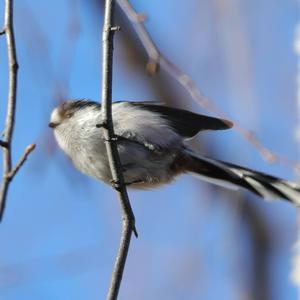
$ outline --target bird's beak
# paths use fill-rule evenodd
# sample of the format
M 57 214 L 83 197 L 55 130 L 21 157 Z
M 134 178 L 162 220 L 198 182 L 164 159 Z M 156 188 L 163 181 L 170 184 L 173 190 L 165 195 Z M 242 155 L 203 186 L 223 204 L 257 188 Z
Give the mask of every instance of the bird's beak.
M 49 127 L 54 129 L 56 127 L 60 124 L 57 123 L 51 122 L 48 124 Z

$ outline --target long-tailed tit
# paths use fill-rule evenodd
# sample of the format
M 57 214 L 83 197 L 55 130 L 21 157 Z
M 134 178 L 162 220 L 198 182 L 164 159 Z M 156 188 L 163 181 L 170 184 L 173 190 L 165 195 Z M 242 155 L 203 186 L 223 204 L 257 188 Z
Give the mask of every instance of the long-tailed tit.
M 300 186 L 295 183 L 243 167 L 229 163 L 200 156 L 188 149 L 184 142 L 203 130 L 221 130 L 231 128 L 233 124 L 229 121 L 197 114 L 187 111 L 159 105 L 149 102 L 115 102 L 112 106 L 112 113 L 119 154 L 123 170 L 125 182 L 129 187 L 143 189 L 156 187 L 170 182 L 178 175 L 185 173 L 191 173 L 207 181 L 230 188 L 242 187 L 262 197 L 271 199 L 278 198 L 286 199 L 298 205 L 300 204 Z M 49 126 L 54 129 L 54 135 L 60 147 L 69 156 L 76 167 L 83 173 L 109 184 L 112 178 L 107 156 L 101 121 L 101 105 L 89 100 L 67 101 L 54 109 L 51 115 Z

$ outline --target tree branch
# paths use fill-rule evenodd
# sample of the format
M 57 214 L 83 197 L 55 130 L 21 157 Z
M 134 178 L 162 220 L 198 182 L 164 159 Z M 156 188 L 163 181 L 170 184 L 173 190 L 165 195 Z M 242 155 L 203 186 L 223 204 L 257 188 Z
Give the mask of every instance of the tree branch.
M 26 147 L 24 152 L 20 159 L 19 160 L 16 165 L 6 176 L 7 177 L 11 180 L 17 173 L 19 170 L 23 165 L 27 159 L 30 153 L 35 149 L 36 145 L 35 144 L 31 144 Z
M 189 93 L 192 99 L 203 107 L 217 115 L 226 119 L 226 115 L 215 105 L 207 98 L 203 94 L 191 77 L 185 73 L 165 56 L 160 51 L 151 37 L 144 25 L 145 15 L 137 13 L 129 2 L 128 0 L 117 0 L 118 5 L 119 5 L 124 13 L 131 23 L 139 39 L 147 52 L 149 59 L 146 69 L 152 75 L 156 74 L 159 70 L 161 68 L 182 85 L 185 90 Z M 249 130 L 244 128 L 238 124 L 235 123 L 234 129 L 238 131 L 240 135 L 250 143 L 253 147 L 257 149 L 261 156 L 267 161 L 271 163 L 273 162 L 280 161 L 285 164 L 291 166 L 297 170 L 300 170 L 300 164 L 285 157 L 280 157 L 261 143 L 255 134 Z
M 7 110 L 4 133 L 3 134 L 3 138 L 1 142 L 1 145 L 3 149 L 3 176 L 1 185 L 0 190 L 0 221 L 2 220 L 4 212 L 9 184 L 21 166 L 22 166 L 30 152 L 34 149 L 34 146 L 28 154 L 23 156 L 22 162 L 17 164 L 16 168 L 12 171 L 12 160 L 11 149 L 12 139 L 15 121 L 16 100 L 17 92 L 17 77 L 18 65 L 16 53 L 15 39 L 14 35 L 13 20 L 13 0 L 5 0 L 5 20 L 4 29 L 0 33 L 6 35 L 7 49 L 8 53 L 9 75 L 8 100 L 7 105 Z
M 117 299 L 127 256 L 131 238 L 133 231 L 137 237 L 137 233 L 135 227 L 135 219 L 132 211 L 123 177 L 121 164 L 119 156 L 113 127 L 112 116 L 112 110 L 111 106 L 112 100 L 112 88 L 113 54 L 113 38 L 114 32 L 119 28 L 114 26 L 113 20 L 114 4 L 115 0 L 105 0 L 105 8 L 103 32 L 102 38 L 103 40 L 103 54 L 102 77 L 102 121 L 104 132 L 104 137 L 106 141 L 106 149 L 112 176 L 113 187 L 115 188 L 118 194 L 120 204 L 122 219 L 122 229 L 120 243 L 111 280 L 110 286 L 107 297 L 108 300 L 113 300 Z

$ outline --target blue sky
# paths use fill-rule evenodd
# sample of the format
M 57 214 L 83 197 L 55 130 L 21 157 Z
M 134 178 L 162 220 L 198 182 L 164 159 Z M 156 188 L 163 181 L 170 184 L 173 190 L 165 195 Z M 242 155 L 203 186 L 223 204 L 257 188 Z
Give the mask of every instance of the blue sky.
M 72 0 L 60 1 L 15 0 L 15 24 L 19 72 L 17 117 L 13 147 L 13 157 L 15 162 L 29 143 L 37 143 L 37 148 L 11 184 L 4 220 L 0 227 L 0 298 L 7 300 L 32 299 L 92 299 L 105 299 L 119 239 L 120 222 L 118 202 L 111 188 L 81 175 L 70 163 L 55 145 L 51 131 L 47 127 L 49 116 L 58 99 L 58 93 L 67 97 L 100 100 L 102 11 L 94 2 Z M 293 244 L 297 234 L 295 209 L 285 202 L 267 203 L 256 197 L 242 192 L 236 194 L 212 187 L 188 176 L 182 176 L 171 185 L 153 191 L 141 192 L 129 191 L 136 218 L 140 239 L 133 238 L 120 293 L 120 299 L 251 299 L 252 287 L 253 246 L 246 223 L 247 211 L 242 213 L 245 201 L 250 202 L 269 238 L 266 258 L 269 299 L 282 300 L 296 299 L 297 291 L 289 279 Z M 135 8 L 148 16 L 147 28 L 162 52 L 194 79 L 203 92 L 232 120 L 255 133 L 264 145 L 289 161 L 299 161 L 299 151 L 295 139 L 295 129 L 297 125 L 296 88 L 297 58 L 293 50 L 295 27 L 299 18 L 297 1 L 248 0 L 244 1 L 175 0 L 155 1 L 131 1 Z M 143 66 L 135 65 L 136 48 L 123 44 L 127 29 L 123 26 L 115 41 L 114 89 L 113 94 L 115 100 L 152 100 L 164 101 L 164 95 L 175 95 L 181 106 L 203 113 L 213 114 L 194 103 L 186 91 L 162 72 L 157 78 L 146 75 Z M 235 131 L 203 133 L 197 147 L 200 153 L 241 164 L 290 179 L 297 179 L 292 166 L 283 162 L 270 164 L 263 160 L 258 151 Z M 6 44 L 3 35 L 0 40 L 0 95 L 1 99 L 0 120 L 3 125 L 7 90 Z M 0 21 L 3 22 L 3 4 L 0 5 Z

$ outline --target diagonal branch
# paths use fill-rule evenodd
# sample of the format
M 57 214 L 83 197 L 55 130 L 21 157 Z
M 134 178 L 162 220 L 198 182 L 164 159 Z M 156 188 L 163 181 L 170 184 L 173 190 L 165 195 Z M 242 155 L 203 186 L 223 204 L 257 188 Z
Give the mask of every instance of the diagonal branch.
M 5 21 L 4 28 L 0 34 L 5 34 L 6 38 L 8 55 L 9 73 L 9 80 L 8 95 L 7 110 L 4 133 L 3 134 L 3 138 L 1 142 L 1 145 L 3 149 L 3 176 L 1 185 L 0 190 L 0 221 L 2 220 L 6 202 L 6 200 L 9 184 L 19 169 L 26 159 L 29 154 L 33 149 L 23 156 L 24 160 L 22 164 L 18 164 L 14 170 L 17 170 L 14 172 L 12 172 L 12 160 L 11 149 L 12 139 L 15 121 L 16 100 L 17 92 L 17 77 L 18 65 L 16 53 L 15 39 L 14 35 L 13 20 L 13 0 L 5 0 Z
M 104 131 L 104 137 L 106 141 L 106 149 L 112 176 L 112 184 L 119 196 L 122 219 L 122 229 L 119 250 L 117 255 L 109 289 L 107 297 L 108 300 L 113 300 L 117 299 L 127 256 L 131 238 L 133 231 L 137 237 L 137 233 L 135 227 L 135 219 L 132 211 L 123 177 L 121 164 L 119 156 L 113 127 L 112 116 L 112 110 L 111 106 L 112 102 L 112 88 L 113 54 L 113 36 L 115 31 L 120 28 L 114 26 L 113 20 L 114 4 L 115 0 L 105 0 L 105 8 L 103 32 L 103 54 L 102 77 L 102 123 Z
M 117 2 L 126 16 L 130 21 L 148 55 L 149 59 L 147 66 L 147 71 L 152 75 L 158 72 L 160 68 L 161 68 L 182 85 L 189 94 L 190 94 L 191 98 L 203 107 L 221 117 L 226 118 L 225 114 L 219 110 L 217 106 L 213 104 L 210 100 L 205 97 L 190 76 L 185 73 L 165 56 L 160 51 L 151 37 L 144 25 L 145 17 L 143 14 L 138 14 L 131 5 L 128 0 L 117 0 Z M 237 124 L 233 127 L 238 131 L 240 135 L 250 143 L 253 147 L 257 149 L 260 154 L 266 161 L 271 162 L 279 161 L 300 170 L 300 164 L 285 157 L 280 157 L 262 144 L 253 132 Z
M 27 159 L 30 153 L 35 149 L 36 145 L 34 144 L 29 144 L 25 149 L 23 154 L 15 166 L 6 176 L 9 180 L 13 180 L 11 179 L 16 175 L 19 170 L 23 165 Z

